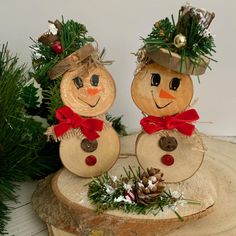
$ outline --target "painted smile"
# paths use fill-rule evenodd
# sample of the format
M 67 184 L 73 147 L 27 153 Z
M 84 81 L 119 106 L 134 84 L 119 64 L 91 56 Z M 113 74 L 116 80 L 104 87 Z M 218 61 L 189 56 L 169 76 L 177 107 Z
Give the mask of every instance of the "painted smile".
M 101 97 L 100 96 L 94 105 L 93 105 L 89 103 L 78 97 L 79 101 L 80 100 L 91 107 L 92 108 L 96 107 L 98 103 L 99 102 Z
M 165 105 L 163 106 L 159 106 L 155 100 L 154 97 L 153 91 L 151 91 L 152 97 L 155 104 L 158 109 L 162 109 L 166 107 L 172 103 L 174 101 L 171 101 Z

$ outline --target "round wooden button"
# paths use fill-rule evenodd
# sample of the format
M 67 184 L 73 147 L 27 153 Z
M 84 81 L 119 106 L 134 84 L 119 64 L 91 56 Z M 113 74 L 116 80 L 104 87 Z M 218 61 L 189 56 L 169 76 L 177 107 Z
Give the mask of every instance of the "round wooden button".
M 174 157 L 171 155 L 167 154 L 163 156 L 162 155 L 161 162 L 165 165 L 169 166 L 173 165 L 174 161 Z
M 97 160 L 97 158 L 95 156 L 91 155 L 89 156 L 87 156 L 85 160 L 85 163 L 89 166 L 94 166 L 96 164 Z
M 169 136 L 163 137 L 165 136 L 161 137 L 159 141 L 159 145 L 161 149 L 168 152 L 173 151 L 177 148 L 178 144 L 176 139 L 173 137 Z
M 96 150 L 98 145 L 98 144 L 97 140 L 91 141 L 89 141 L 89 140 L 85 138 L 85 140 L 84 138 L 81 142 L 81 149 L 86 152 L 92 152 Z

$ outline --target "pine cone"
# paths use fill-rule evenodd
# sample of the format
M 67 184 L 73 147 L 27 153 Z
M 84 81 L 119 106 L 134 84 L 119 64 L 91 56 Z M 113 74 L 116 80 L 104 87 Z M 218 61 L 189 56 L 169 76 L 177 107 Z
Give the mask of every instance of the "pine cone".
M 39 37 L 38 42 L 40 42 L 44 44 L 50 45 L 54 42 L 56 41 L 60 41 L 59 32 L 61 31 L 62 25 L 60 21 L 58 20 L 54 21 L 55 22 L 51 21 L 48 21 L 49 23 L 54 24 L 57 29 L 58 29 L 58 33 L 55 35 L 54 35 L 48 31 L 48 32 L 45 33 Z
M 163 173 L 161 173 L 159 169 L 153 168 L 149 168 L 151 169 L 148 169 L 141 174 L 140 179 L 136 184 L 136 196 L 137 202 L 142 204 L 144 205 L 148 205 L 148 204 L 153 202 L 160 196 L 164 189 L 164 185 L 162 177 L 163 177 Z

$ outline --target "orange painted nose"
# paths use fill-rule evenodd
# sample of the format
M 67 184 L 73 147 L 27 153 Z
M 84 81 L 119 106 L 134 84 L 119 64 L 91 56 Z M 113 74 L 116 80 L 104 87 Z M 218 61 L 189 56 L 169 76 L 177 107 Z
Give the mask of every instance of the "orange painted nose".
M 160 91 L 159 97 L 162 98 L 171 99 L 175 99 L 175 97 L 169 93 L 162 89 Z
M 93 96 L 100 92 L 102 90 L 99 88 L 87 88 L 87 91 L 88 95 Z

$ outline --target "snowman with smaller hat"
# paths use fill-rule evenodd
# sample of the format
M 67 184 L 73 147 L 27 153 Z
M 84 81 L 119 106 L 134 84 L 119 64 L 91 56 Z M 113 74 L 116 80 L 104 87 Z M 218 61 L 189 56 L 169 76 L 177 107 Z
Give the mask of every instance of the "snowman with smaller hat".
M 46 134 L 50 140 L 60 141 L 59 153 L 61 160 L 65 168 L 74 174 L 81 177 L 91 177 L 98 176 L 109 170 L 115 163 L 118 159 L 120 148 L 120 144 L 119 137 L 110 123 L 106 120 L 105 115 L 114 102 L 116 94 L 116 87 L 112 76 L 104 65 L 112 62 L 102 60 L 102 55 L 104 51 L 99 52 L 97 43 L 92 37 L 88 36 L 85 26 L 72 20 L 65 21 L 62 18 L 62 22 L 58 21 L 50 21 L 49 30 L 39 37 L 36 50 L 48 52 L 47 58 L 43 55 L 39 55 L 43 65 L 38 69 L 46 68 L 48 76 L 52 84 L 57 84 L 62 105 L 55 110 L 55 116 L 57 120 L 52 126 L 48 127 Z M 43 63 L 48 59 L 47 64 Z M 47 78 L 42 79 L 47 80 Z

